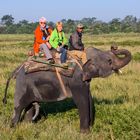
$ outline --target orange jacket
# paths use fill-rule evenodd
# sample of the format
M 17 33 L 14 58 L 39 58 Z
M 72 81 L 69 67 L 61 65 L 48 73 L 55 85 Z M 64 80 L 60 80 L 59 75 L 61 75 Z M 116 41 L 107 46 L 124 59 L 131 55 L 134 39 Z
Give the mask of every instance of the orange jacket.
M 38 53 L 39 52 L 39 48 L 40 44 L 45 43 L 48 41 L 46 40 L 42 40 L 43 36 L 43 33 L 40 28 L 40 25 L 38 25 L 34 32 L 35 37 L 34 40 L 34 44 L 33 49 L 34 47 L 34 53 Z M 49 35 L 50 34 L 52 33 L 52 29 L 50 28 L 48 28 Z

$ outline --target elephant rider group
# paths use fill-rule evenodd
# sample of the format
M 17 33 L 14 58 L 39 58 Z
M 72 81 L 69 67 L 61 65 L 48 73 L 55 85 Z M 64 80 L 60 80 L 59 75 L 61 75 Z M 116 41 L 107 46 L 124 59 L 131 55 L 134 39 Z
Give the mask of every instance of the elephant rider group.
M 75 33 L 74 33 L 70 36 L 69 43 L 69 47 L 68 45 L 67 38 L 66 40 L 65 34 L 63 31 L 63 26 L 62 22 L 58 22 L 56 23 L 56 27 L 53 31 L 52 28 L 46 25 L 47 22 L 46 19 L 47 18 L 41 17 L 39 21 L 39 25 L 37 27 L 34 32 L 35 37 L 34 44 L 34 54 L 35 56 L 39 56 L 39 52 L 42 51 L 43 51 L 48 62 L 51 64 L 55 63 L 55 62 L 50 51 L 50 49 L 56 49 L 57 52 L 60 53 L 60 59 L 61 63 L 65 65 L 66 64 L 67 54 L 67 50 L 69 50 L 71 54 L 77 58 L 81 59 L 81 60 L 83 64 L 87 62 L 86 54 L 84 51 L 84 45 L 82 42 L 82 32 L 84 27 L 81 23 L 77 25 Z

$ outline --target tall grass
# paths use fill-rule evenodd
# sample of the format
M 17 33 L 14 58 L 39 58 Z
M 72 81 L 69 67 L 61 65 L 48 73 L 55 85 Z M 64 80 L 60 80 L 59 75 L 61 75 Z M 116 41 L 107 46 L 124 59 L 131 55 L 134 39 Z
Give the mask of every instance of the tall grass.
M 0 140 L 18 139 L 25 140 L 29 139 L 30 140 L 39 139 L 44 140 L 48 139 L 69 140 L 83 140 L 92 139 L 90 140 L 119 139 L 117 140 L 124 139 L 129 140 L 136 139 L 140 139 L 140 73 L 140 64 L 139 59 L 140 45 L 133 43 L 133 45 L 128 44 L 126 45 L 119 45 L 119 48 L 123 48 L 127 49 L 131 52 L 133 56 L 133 60 L 126 67 L 122 69 L 123 73 L 122 75 L 118 75 L 114 74 L 107 78 L 103 79 L 101 78 L 93 79 L 91 83 L 91 91 L 93 98 L 95 102 L 96 112 L 96 117 L 94 125 L 91 129 L 91 133 L 86 135 L 80 134 L 79 131 L 79 117 L 77 109 L 75 105 L 71 99 L 68 99 L 62 102 L 48 103 L 42 104 L 41 112 L 43 114 L 41 119 L 36 123 L 29 123 L 23 122 L 19 124 L 16 128 L 10 128 L 9 126 L 12 115 L 13 109 L 13 101 L 15 81 L 13 79 L 10 85 L 8 92 L 8 104 L 4 107 L 1 101 L 0 104 Z M 33 35 L 0 35 L 0 97 L 0 101 L 2 100 L 4 94 L 5 84 L 8 77 L 11 71 L 15 69 L 20 63 L 27 59 L 27 55 L 28 50 L 32 47 L 33 41 Z M 109 35 L 101 35 L 96 36 L 84 35 L 84 42 L 86 47 L 93 46 L 105 50 L 110 49 L 111 42 L 123 42 L 129 40 L 133 42 L 140 40 L 140 34 L 111 34 Z M 101 41 L 105 43 L 100 45 L 99 45 Z M 96 43 L 93 42 L 100 42 Z

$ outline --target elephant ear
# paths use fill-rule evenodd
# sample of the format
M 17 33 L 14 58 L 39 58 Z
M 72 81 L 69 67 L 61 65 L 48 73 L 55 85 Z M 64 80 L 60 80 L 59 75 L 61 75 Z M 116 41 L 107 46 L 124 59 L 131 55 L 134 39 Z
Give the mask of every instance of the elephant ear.
M 92 78 L 92 74 L 95 68 L 96 67 L 92 64 L 92 60 L 90 58 L 83 66 L 83 81 L 90 81 Z

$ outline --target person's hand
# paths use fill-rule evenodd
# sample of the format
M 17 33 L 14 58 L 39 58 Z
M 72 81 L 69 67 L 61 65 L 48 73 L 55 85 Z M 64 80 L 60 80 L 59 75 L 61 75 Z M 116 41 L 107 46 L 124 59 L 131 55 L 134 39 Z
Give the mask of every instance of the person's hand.
M 60 47 L 59 45 L 56 49 L 59 53 L 60 51 Z
M 68 50 L 68 45 L 64 45 L 63 48 L 66 48 L 64 49 Z
M 39 55 L 39 53 L 35 53 L 34 55 L 38 57 Z
M 49 35 L 46 39 L 47 43 L 49 41 L 50 37 Z
M 65 46 L 64 42 L 63 41 L 62 46 Z
M 52 47 L 49 42 L 46 42 L 47 47 L 50 49 L 52 48 Z

